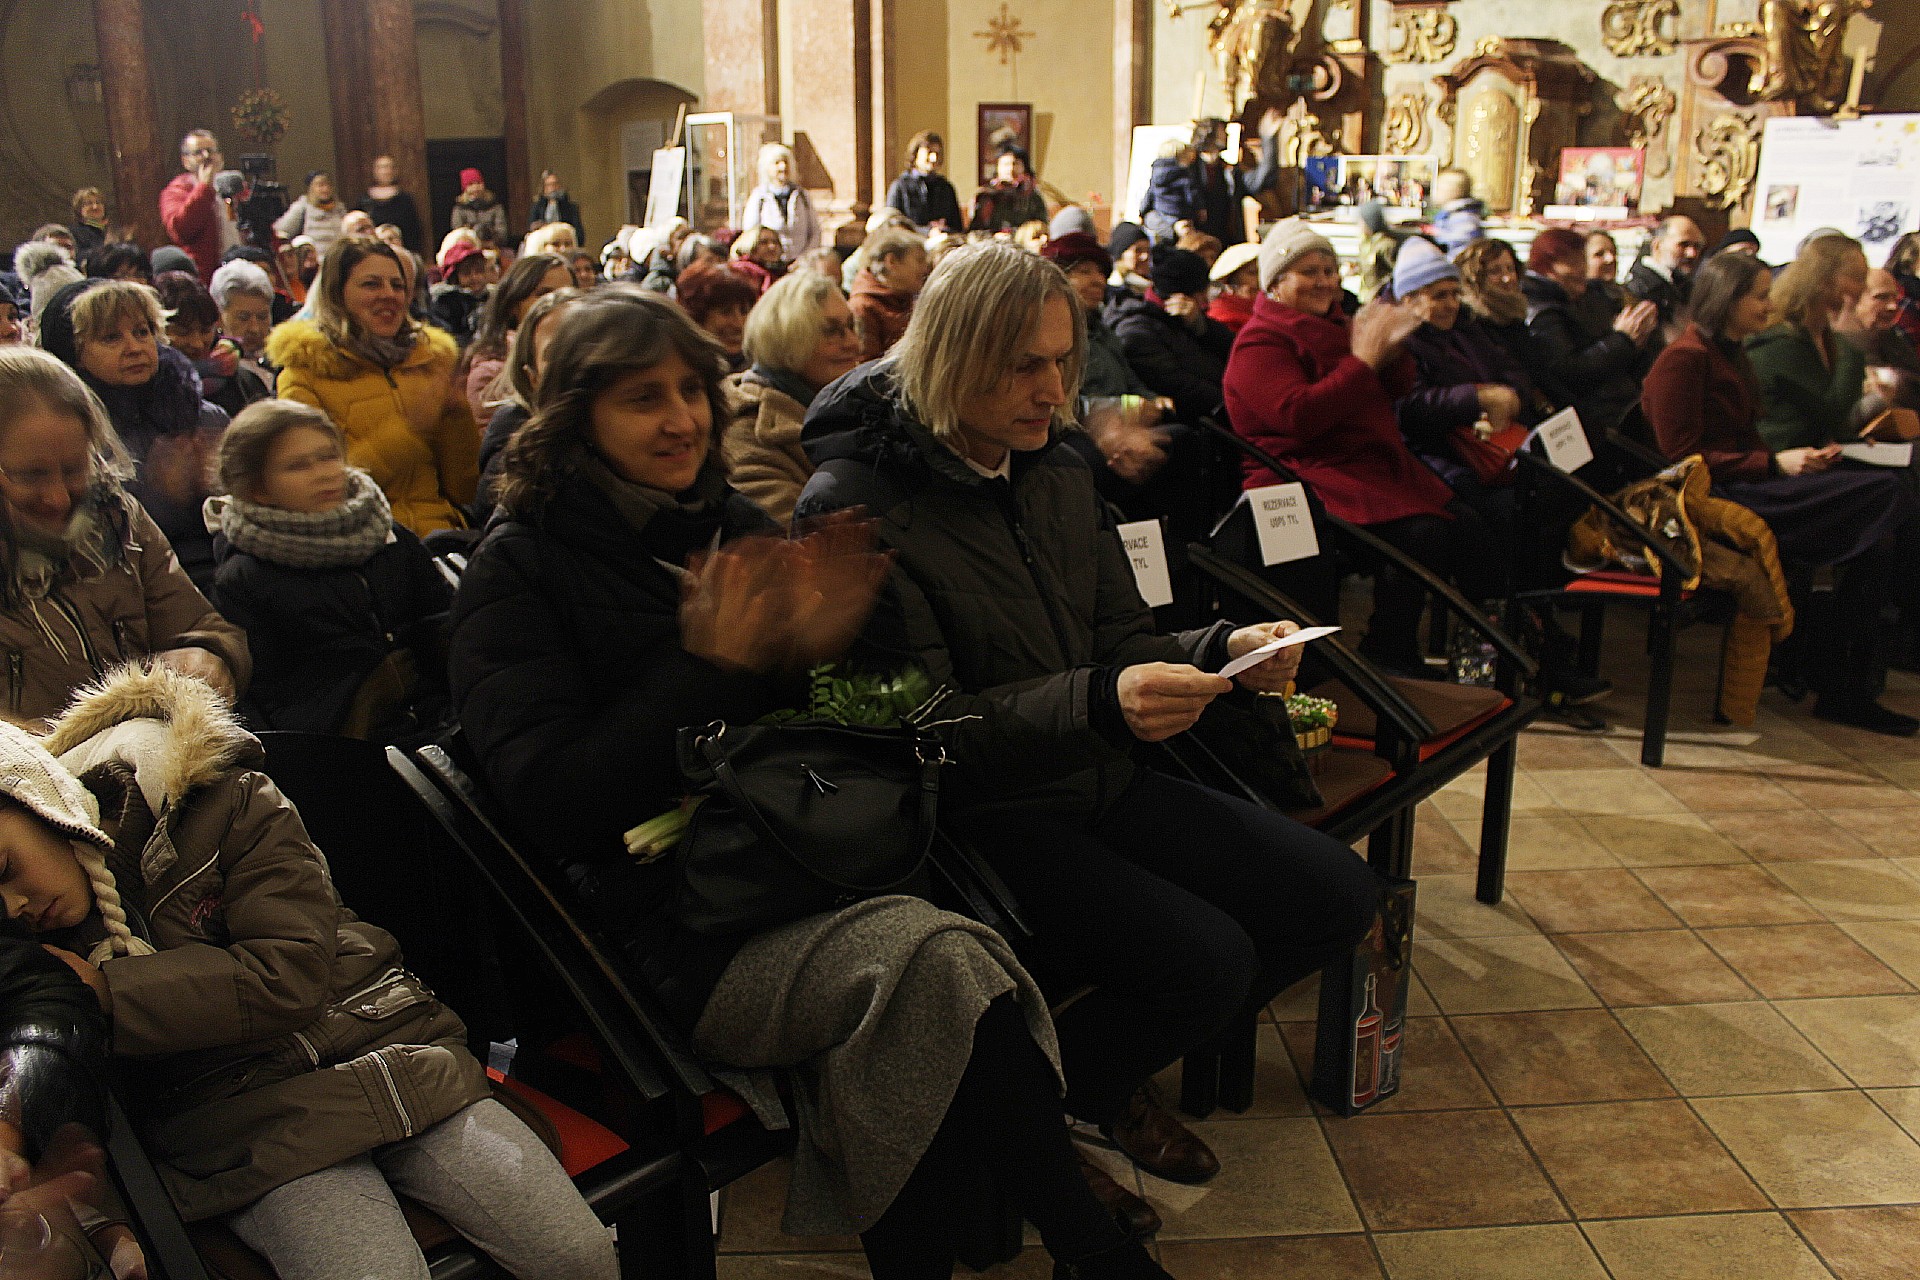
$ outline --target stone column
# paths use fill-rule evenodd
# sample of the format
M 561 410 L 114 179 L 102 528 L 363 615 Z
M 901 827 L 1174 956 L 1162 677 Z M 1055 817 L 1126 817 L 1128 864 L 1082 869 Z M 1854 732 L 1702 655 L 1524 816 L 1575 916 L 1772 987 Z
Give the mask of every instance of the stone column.
M 831 183 L 833 194 L 830 205 L 821 212 L 849 212 L 864 220 L 873 196 L 873 135 L 871 29 L 871 0 L 795 0 L 789 16 L 796 36 L 792 64 L 805 70 L 786 91 L 783 123 L 795 139 L 802 180 L 816 186 Z
M 347 86 L 357 108 L 370 120 L 368 160 L 383 154 L 394 158 L 399 184 L 424 201 L 429 191 L 423 103 L 412 0 L 360 0 L 356 6 L 365 14 L 365 79 Z M 509 209 L 509 236 L 517 236 L 524 209 Z M 431 211 L 422 210 L 431 225 Z
M 177 139 L 170 142 L 159 136 L 156 101 L 146 44 L 144 0 L 94 0 L 93 6 L 112 173 L 115 186 L 115 216 L 132 224 L 140 243 L 153 247 L 168 242 L 159 216 L 158 196 L 177 168 Z
M 513 218 L 531 206 L 533 174 L 529 154 L 525 42 L 525 0 L 498 0 L 504 143 L 507 170 L 504 197 Z M 576 175 L 566 175 L 571 181 Z
M 334 142 L 334 176 L 338 192 L 351 203 L 371 180 L 371 162 L 377 156 L 371 136 L 373 108 L 367 99 L 366 32 L 360 0 L 322 0 L 320 6 L 326 45 L 325 54 Z M 424 204 L 427 189 L 423 181 L 415 186 L 411 175 L 402 172 L 398 182 Z M 290 187 L 290 195 L 297 195 L 301 175 L 280 175 Z
M 870 0 L 870 98 L 872 106 L 870 184 L 867 197 L 870 204 L 876 204 L 882 199 L 892 176 L 901 164 L 901 148 L 904 142 L 899 133 L 896 99 L 896 52 L 895 0 Z
M 1148 0 L 1114 0 L 1115 57 L 1114 68 L 1114 172 L 1112 205 L 1114 222 L 1122 219 L 1128 183 L 1133 128 L 1152 121 L 1152 12 Z

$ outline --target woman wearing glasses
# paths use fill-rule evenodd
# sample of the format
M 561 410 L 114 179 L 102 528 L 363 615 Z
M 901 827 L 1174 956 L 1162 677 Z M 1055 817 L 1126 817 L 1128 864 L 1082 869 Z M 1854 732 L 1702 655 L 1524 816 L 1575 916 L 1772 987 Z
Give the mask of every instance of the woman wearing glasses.
M 861 344 L 849 305 L 836 284 L 814 272 L 796 272 L 781 279 L 757 302 L 747 318 L 741 347 L 751 367 L 727 381 L 734 412 L 723 441 L 731 485 L 784 525 L 814 468 L 799 445 L 804 415 L 818 391 L 860 364 Z
M 72 369 L 42 350 L 12 346 L 0 350 L 0 591 L 0 671 L 4 676 L 4 716 L 19 723 L 53 716 L 75 691 L 121 663 L 149 659 L 205 680 L 230 698 L 245 686 L 251 667 L 245 636 L 213 610 L 182 569 L 167 540 L 140 504 L 122 486 L 134 469 L 101 404 Z

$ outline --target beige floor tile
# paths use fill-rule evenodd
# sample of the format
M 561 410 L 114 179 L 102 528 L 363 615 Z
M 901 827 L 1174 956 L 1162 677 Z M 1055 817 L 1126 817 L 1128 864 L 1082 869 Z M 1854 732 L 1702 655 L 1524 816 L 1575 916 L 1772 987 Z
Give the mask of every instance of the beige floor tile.
M 1578 1219 L 1682 1214 L 1769 1208 L 1767 1199 L 1683 1101 L 1614 1102 L 1573 1106 L 1515 1109 L 1513 1118 Z
M 1276 1280 L 1280 1277 L 1311 1277 L 1315 1280 L 1381 1280 L 1382 1274 L 1368 1241 L 1362 1234 L 1300 1237 L 1180 1241 L 1165 1241 L 1159 1246 L 1162 1265 L 1175 1276 L 1209 1280 Z
M 1245 1114 L 1249 1116 L 1310 1116 L 1314 1111 L 1276 1024 L 1263 1020 L 1259 1029 L 1253 1103 Z M 1176 1063 L 1159 1074 L 1155 1080 L 1164 1100 L 1170 1105 L 1179 1097 L 1181 1065 Z M 1307 1040 L 1311 1044 L 1314 1023 L 1300 1023 Z
M 1836 825 L 1856 836 L 1876 852 L 1890 856 L 1920 856 L 1920 809 L 1885 808 L 1881 809 L 1837 809 L 1826 811 L 1825 816 Z
M 1735 1001 L 1755 998 L 1755 994 L 1741 978 L 1690 931 L 1664 930 L 1649 932 L 1561 935 L 1552 940 L 1588 985 L 1610 1006 L 1665 1005 Z
M 1660 784 L 1690 809 L 1699 812 L 1762 811 L 1789 810 L 1803 807 L 1803 802 L 1777 782 L 1765 776 L 1745 771 L 1665 768 L 1659 774 Z
M 1769 871 L 1831 920 L 1889 919 L 1920 919 L 1920 883 L 1883 859 L 1862 859 L 1771 864 Z
M 1606 1273 L 1577 1227 L 1570 1224 L 1463 1229 L 1384 1234 L 1375 1238 L 1391 1280 L 1569 1280 L 1606 1280 Z
M 1512 817 L 1509 822 L 1508 872 L 1619 866 L 1618 860 L 1589 834 L 1579 818 L 1569 813 L 1548 812 Z M 1458 824 L 1464 838 L 1478 844 L 1482 827 L 1480 823 L 1463 821 Z
M 1567 1213 L 1503 1112 L 1492 1110 L 1436 1112 L 1326 1120 L 1327 1135 L 1371 1229 L 1381 1231 L 1566 1221 Z M 1476 1171 L 1471 1179 L 1460 1175 L 1467 1169 Z
M 1694 1099 L 1696 1111 L 1752 1176 L 1781 1208 L 1814 1208 L 1912 1202 L 1920 1185 L 1920 1146 L 1861 1091 L 1841 1091 Z
M 1909 981 L 1920 985 L 1920 921 L 1841 922 L 1839 927 Z
M 1477 843 L 1465 837 L 1429 803 L 1424 803 L 1416 819 L 1414 832 L 1412 859 L 1413 874 L 1417 877 L 1439 874 L 1472 873 L 1477 869 L 1479 855 Z
M 752 1253 L 792 1254 L 819 1251 L 859 1252 L 857 1237 L 807 1237 L 784 1234 L 780 1226 L 785 1204 L 790 1159 L 782 1157 L 735 1181 L 722 1192 L 719 1247 L 724 1250 Z
M 1541 931 L 1549 934 L 1674 929 L 1682 928 L 1682 922 L 1626 869 L 1625 868 L 1509 873 L 1506 882 L 1507 892 L 1524 909 Z
M 1920 1140 L 1920 1088 L 1869 1089 L 1869 1096 L 1912 1136 Z
M 1549 799 L 1564 809 L 1585 813 L 1613 814 L 1681 811 L 1685 809 L 1680 801 L 1646 773 L 1636 768 L 1612 769 L 1538 770 L 1529 774 Z
M 1581 815 L 1580 822 L 1600 845 L 1626 866 L 1692 865 L 1747 862 L 1746 853 L 1709 825 L 1705 819 L 1694 813 L 1664 813 L 1625 816 L 1603 815 Z
M 1698 928 L 1809 922 L 1820 919 L 1819 913 L 1761 867 L 1749 863 L 1714 866 L 1639 868 L 1636 875 L 1688 924 Z
M 1484 766 L 1457 779 L 1432 797 L 1431 802 L 1449 820 L 1466 820 L 1477 821 L 1481 818 L 1484 793 Z M 1558 807 L 1533 779 L 1522 773 L 1515 777 L 1512 804 L 1514 814 L 1549 811 Z
M 1913 793 L 1874 774 L 1847 778 L 1782 778 L 1780 783 L 1788 792 L 1814 809 L 1861 809 L 1911 806 L 1914 800 Z
M 1878 762 L 1874 767 L 1876 771 L 1893 784 L 1904 787 L 1911 791 L 1920 791 L 1920 760 L 1907 759 Z
M 1920 1086 L 1920 995 L 1902 995 L 1777 1001 L 1775 1007 L 1859 1086 L 1870 1087 Z M 1916 1187 L 1913 1199 L 1920 1200 L 1920 1187 Z
M 1766 862 L 1865 857 L 1873 851 L 1857 836 L 1835 825 L 1820 813 L 1810 809 L 1794 811 L 1714 814 L 1708 815 L 1709 824 L 1756 860 Z
M 1585 1224 L 1584 1231 L 1615 1280 L 1831 1280 L 1830 1274 L 1780 1214 L 1760 1213 L 1638 1219 Z
M 1675 1087 L 1686 1097 L 1844 1088 L 1849 1082 L 1830 1062 L 1768 1003 L 1751 1002 L 1620 1009 L 1615 1013 Z
M 1598 1009 L 1482 1015 L 1452 1018 L 1453 1028 L 1503 1104 L 1510 1107 L 1546 1104 L 1672 1097 L 1674 1092 L 1639 1045 L 1622 1029 L 1608 1010 Z
M 1598 1006 L 1598 1001 L 1548 939 L 1539 935 L 1521 936 L 1415 940 L 1417 971 L 1436 1002 L 1448 1015 Z
M 718 1280 L 868 1280 L 870 1273 L 863 1254 L 842 1252 L 827 1254 L 771 1256 L 759 1255 L 720 1255 L 717 1266 Z M 991 1277 L 1012 1277 L 1023 1274 L 1008 1265 L 982 1274 Z M 1025 1274 L 1037 1280 L 1051 1275 L 1049 1260 L 1047 1270 L 1029 1270 Z
M 1181 1186 L 1144 1175 L 1141 1181 L 1146 1195 L 1163 1216 L 1162 1242 L 1178 1239 L 1320 1234 L 1358 1231 L 1362 1224 L 1317 1121 L 1309 1118 L 1266 1118 L 1194 1123 L 1191 1127 L 1219 1156 L 1223 1170 L 1203 1187 Z
M 1496 1100 L 1444 1017 L 1409 1017 L 1403 1030 L 1402 1081 L 1399 1091 L 1368 1110 L 1367 1115 L 1413 1111 L 1485 1108 L 1496 1105 Z M 1288 1023 L 1280 1028 L 1302 1079 L 1311 1079 L 1314 1030 L 1312 1024 Z
M 1601 769 L 1619 770 L 1637 761 L 1637 749 L 1631 759 L 1622 755 L 1608 739 L 1585 734 L 1529 731 L 1519 738 L 1519 766 L 1531 773 L 1546 770 Z
M 1920 1240 L 1920 1206 L 1803 1210 L 1787 1214 L 1839 1280 L 1912 1280 L 1915 1267 L 1915 1243 Z
M 1908 983 L 1837 926 L 1808 924 L 1701 930 L 1699 936 L 1757 990 L 1770 999 L 1784 999 L 1893 994 L 1911 991 Z
M 1415 934 L 1430 938 L 1468 938 L 1536 934 L 1538 930 L 1521 907 L 1509 899 L 1495 906 L 1479 902 L 1475 896 L 1476 877 L 1469 875 L 1428 875 L 1420 878 L 1415 911 Z

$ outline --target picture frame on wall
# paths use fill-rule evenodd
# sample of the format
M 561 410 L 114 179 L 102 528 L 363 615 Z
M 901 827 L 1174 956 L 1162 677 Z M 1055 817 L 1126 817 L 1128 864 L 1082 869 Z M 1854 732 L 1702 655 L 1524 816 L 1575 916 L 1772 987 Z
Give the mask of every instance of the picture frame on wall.
M 1017 145 L 1031 158 L 1033 109 L 1031 103 L 978 103 L 977 108 L 977 124 L 979 183 L 984 186 L 991 182 L 994 175 L 995 161 L 1001 147 L 1009 143 Z

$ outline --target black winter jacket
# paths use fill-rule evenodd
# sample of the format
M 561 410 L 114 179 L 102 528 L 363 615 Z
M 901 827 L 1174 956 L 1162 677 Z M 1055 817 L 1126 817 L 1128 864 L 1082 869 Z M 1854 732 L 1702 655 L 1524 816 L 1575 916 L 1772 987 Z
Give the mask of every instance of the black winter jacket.
M 1013 455 L 1010 481 L 982 477 L 897 405 L 887 360 L 859 368 L 822 391 L 809 409 L 801 443 L 818 468 L 799 498 L 795 520 L 858 506 L 877 522 L 880 543 L 897 553 L 894 569 L 854 657 L 875 670 L 898 670 L 913 663 L 956 692 L 934 714 L 957 768 L 943 792 L 943 804 L 1016 812 L 1037 807 L 1091 821 L 1133 776 L 1128 752 L 1133 740 L 1119 715 L 1113 687 L 1120 667 L 1159 660 L 1216 669 L 1224 659 L 1227 624 L 1172 636 L 1157 636 L 1107 509 L 1098 497 L 1085 463 L 1058 438 L 1036 452 Z
M 395 650 L 411 649 L 422 680 L 415 705 L 443 704 L 443 631 L 452 593 L 415 534 L 396 523 L 393 538 L 358 568 L 308 569 L 287 567 L 232 548 L 222 537 L 215 540 L 220 560 L 212 597 L 224 617 L 247 632 L 255 673 L 242 706 L 249 722 L 260 729 L 337 733 L 362 684 Z M 382 738 L 417 727 L 410 718 L 376 728 Z
M 1528 271 L 1520 283 L 1529 305 L 1529 327 L 1539 365 L 1531 371 L 1546 394 L 1559 405 L 1575 407 L 1591 438 L 1601 439 L 1640 398 L 1644 361 L 1643 351 L 1624 333 L 1611 329 L 1596 341 L 1586 329 L 1562 286 L 1545 277 Z
M 51 955 L 36 941 L 0 936 L 0 1081 L 0 1118 L 20 1129 L 27 1139 L 26 1158 L 38 1161 L 53 1133 L 65 1123 L 77 1122 L 101 1139 L 106 1135 L 105 1085 L 108 1027 L 97 998 L 65 964 Z
M 936 222 L 944 222 L 947 230 L 957 234 L 965 231 L 966 219 L 959 206 L 955 190 L 945 175 L 909 170 L 903 172 L 894 180 L 887 193 L 887 206 L 903 214 L 920 227 L 929 227 Z
M 1103 319 L 1120 340 L 1131 368 L 1155 393 L 1173 398 L 1179 420 L 1196 423 L 1203 416 L 1219 413 L 1223 405 L 1222 382 L 1234 340 L 1233 330 L 1209 317 L 1198 332 L 1155 302 L 1129 295 L 1107 305 Z
M 559 867 L 642 977 L 690 1029 L 740 940 L 699 937 L 680 927 L 673 908 L 679 879 L 673 858 L 639 864 L 624 849 L 623 832 L 674 807 L 685 793 L 674 755 L 678 729 L 719 720 L 746 724 L 795 699 L 769 680 L 720 669 L 683 649 L 678 628 L 681 584 L 656 557 L 678 564 L 710 534 L 659 516 L 637 532 L 594 484 L 576 475 L 535 519 L 498 518 L 464 573 L 455 603 L 450 666 L 454 710 L 496 794 L 516 827 Z M 724 537 L 773 531 L 761 509 L 730 490 L 715 523 Z

